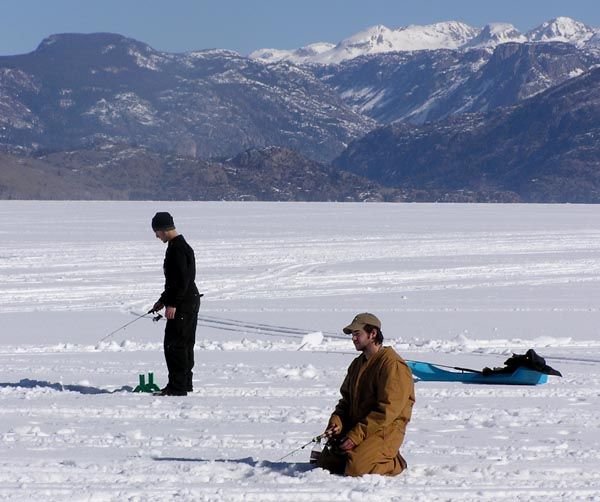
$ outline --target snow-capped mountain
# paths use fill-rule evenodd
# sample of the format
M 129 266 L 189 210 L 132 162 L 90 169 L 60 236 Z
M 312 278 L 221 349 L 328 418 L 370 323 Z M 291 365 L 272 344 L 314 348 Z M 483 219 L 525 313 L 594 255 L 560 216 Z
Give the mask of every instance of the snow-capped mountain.
M 527 40 L 534 42 L 561 42 L 570 43 L 579 47 L 583 47 L 596 34 L 600 33 L 600 31 L 568 17 L 558 17 L 554 19 L 546 22 L 527 33 Z
M 265 49 L 261 49 L 253 52 L 250 56 L 251 58 L 271 62 L 278 62 L 284 60 L 290 61 L 296 63 L 303 63 L 307 62 L 321 54 L 334 48 L 335 44 L 325 42 L 321 43 L 317 42 L 295 50 Z
M 422 26 L 412 25 L 393 30 L 381 25 L 371 27 L 343 40 L 336 45 L 323 42 L 292 51 L 282 51 L 274 49 L 263 49 L 253 52 L 249 57 L 271 62 L 279 61 L 285 59 L 298 64 L 309 63 L 334 64 L 363 55 L 402 51 L 433 50 L 445 48 L 457 49 L 479 34 L 477 29 L 460 22 L 452 21 Z
M 501 44 L 508 43 L 565 42 L 581 47 L 598 47 L 600 29 L 590 27 L 582 23 L 567 17 L 559 17 L 546 22 L 525 34 L 518 31 L 511 23 L 491 23 L 482 28 L 476 28 L 457 21 L 442 22 L 428 25 L 412 25 L 394 29 L 379 25 L 368 28 L 336 44 L 321 42 L 293 50 L 263 49 L 252 52 L 249 57 L 267 62 L 275 62 L 286 60 L 296 64 L 336 64 L 361 56 L 385 53 L 443 49 L 458 50 L 466 50 L 476 48 L 485 48 L 492 49 Z
M 74 150 L 83 151 L 78 162 L 82 163 L 109 144 L 125 146 L 114 155 L 118 160 L 133 154 L 135 161 L 120 161 L 111 179 L 122 180 L 130 168 L 160 164 L 159 158 L 184 158 L 203 172 L 196 186 L 214 183 L 224 185 L 237 166 L 214 167 L 214 160 L 233 157 L 246 150 L 274 146 L 295 151 L 322 164 L 338 156 L 352 142 L 382 124 L 403 122 L 409 132 L 415 123 L 424 127 L 442 120 L 442 129 L 462 114 L 485 113 L 517 106 L 600 66 L 600 50 L 589 50 L 600 38 L 597 32 L 585 40 L 580 31 L 562 29 L 560 37 L 584 41 L 584 47 L 562 41 L 517 43 L 523 38 L 511 25 L 492 24 L 474 33 L 461 23 L 441 23 L 422 30 L 416 27 L 393 31 L 379 25 L 335 45 L 313 44 L 293 52 L 297 58 L 331 60 L 343 54 L 349 58 L 337 64 L 293 64 L 287 61 L 267 62 L 220 49 L 174 54 L 157 51 L 141 42 L 113 34 L 63 34 L 49 37 L 32 53 L 0 57 L 0 151 L 38 156 L 56 151 L 59 166 L 65 164 Z M 253 155 L 245 167 L 268 165 L 274 179 L 280 176 L 271 161 L 290 170 L 284 184 L 264 182 L 287 200 L 304 197 L 296 188 L 314 190 L 315 182 L 296 183 L 294 176 L 300 165 L 296 156 L 270 151 L 266 165 L 254 160 L 264 157 Z M 255 193 L 245 181 L 238 190 L 211 191 L 211 197 L 241 197 Z M 332 200 L 354 196 L 343 191 L 326 175 Z M 117 180 L 113 191 L 102 193 L 109 198 L 124 196 Z M 308 162 L 300 174 L 314 181 L 315 171 Z M 558 37 L 559 29 L 548 26 L 538 37 L 548 40 L 551 32 Z M 130 198 L 151 197 L 150 192 L 128 191 Z M 183 198 L 209 197 L 199 188 Z M 149 157 L 132 153 L 136 147 L 155 152 Z M 584 164 L 598 163 L 595 147 Z M 598 79 L 583 79 L 584 83 L 596 85 Z M 432 49 L 441 45 L 459 50 Z M 196 168 L 177 172 L 192 175 Z M 257 197 L 276 197 L 263 191 Z M 108 168 L 102 159 L 97 166 Z M 582 145 L 589 141 L 582 133 Z M 295 187 L 291 192 L 283 186 Z
M 600 53 L 579 49 L 572 44 L 560 43 L 499 44 L 496 48 L 475 48 L 463 51 L 438 50 L 434 51 L 397 52 L 365 56 L 348 60 L 336 65 L 316 66 L 311 67 L 321 80 L 335 89 L 347 105 L 381 123 L 388 123 L 400 120 L 418 124 L 456 114 L 487 111 L 500 106 L 510 106 L 583 73 L 600 63 Z
M 476 37 L 475 37 L 462 46 L 464 48 L 493 48 L 501 44 L 510 42 L 523 43 L 528 41 L 526 36 L 520 33 L 512 24 L 504 23 L 493 23 L 485 26 Z
M 384 26 L 380 25 L 370 28 L 344 40 L 328 51 L 318 55 L 312 62 L 325 63 L 335 63 L 363 55 L 399 51 L 434 50 L 444 48 L 456 49 L 469 40 L 476 34 L 476 30 L 463 23 L 455 22 L 447 22 L 423 26 L 410 26 L 396 30 L 391 30 Z

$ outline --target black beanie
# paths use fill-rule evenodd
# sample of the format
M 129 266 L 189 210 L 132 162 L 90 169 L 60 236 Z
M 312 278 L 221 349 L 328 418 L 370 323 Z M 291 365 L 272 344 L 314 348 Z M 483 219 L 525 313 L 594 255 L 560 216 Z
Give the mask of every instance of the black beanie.
M 151 223 L 153 231 L 164 231 L 171 230 L 175 228 L 174 222 L 172 216 L 167 212 L 157 212 L 153 218 Z

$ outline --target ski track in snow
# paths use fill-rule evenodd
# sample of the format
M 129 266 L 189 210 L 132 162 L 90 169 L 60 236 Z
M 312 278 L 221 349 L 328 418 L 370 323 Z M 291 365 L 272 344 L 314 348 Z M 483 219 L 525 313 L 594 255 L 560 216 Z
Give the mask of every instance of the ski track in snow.
M 400 500 L 423 501 L 452 500 L 597 500 L 600 496 L 600 439 L 596 438 L 600 422 L 600 308 L 597 303 L 600 280 L 600 208 L 592 206 L 149 203 L 76 203 L 0 202 L 0 319 L 0 500 L 252 500 L 261 501 Z M 387 342 L 406 358 L 467 367 L 500 366 L 512 353 L 534 348 L 565 376 L 538 387 L 484 386 L 429 382 L 416 383 L 417 402 L 402 450 L 410 469 L 396 478 L 373 476 L 346 480 L 307 465 L 310 446 L 280 461 L 322 431 L 339 396 L 338 389 L 354 351 L 339 329 L 364 309 L 381 315 Z M 196 251 L 199 289 L 205 292 L 196 348 L 195 392 L 185 398 L 161 398 L 122 390 L 137 385 L 137 374 L 154 372 L 159 385 L 166 380 L 161 341 L 164 323 L 141 319 L 102 342 L 104 335 L 133 320 L 132 312 L 145 312 L 161 290 L 164 246 L 153 238 L 148 221 L 157 210 L 169 210 Z

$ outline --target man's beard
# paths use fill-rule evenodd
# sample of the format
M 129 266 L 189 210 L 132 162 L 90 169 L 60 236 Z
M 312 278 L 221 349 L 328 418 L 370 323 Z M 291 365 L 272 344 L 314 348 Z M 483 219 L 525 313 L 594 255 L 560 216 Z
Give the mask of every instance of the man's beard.
M 362 343 L 359 342 L 354 344 L 357 351 L 364 351 L 364 350 L 366 346 L 364 343 Z

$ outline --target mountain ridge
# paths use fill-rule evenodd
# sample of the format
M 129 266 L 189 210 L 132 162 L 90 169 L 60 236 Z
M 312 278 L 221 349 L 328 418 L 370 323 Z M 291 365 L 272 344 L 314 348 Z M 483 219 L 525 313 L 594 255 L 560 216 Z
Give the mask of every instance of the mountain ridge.
M 568 17 L 556 17 L 523 34 L 510 23 L 490 23 L 479 29 L 457 21 L 448 21 L 425 25 L 407 25 L 394 30 L 382 25 L 373 26 L 359 32 L 335 44 L 327 42 L 318 42 L 309 45 L 321 44 L 325 49 L 317 52 L 304 50 L 307 46 L 292 50 L 260 49 L 253 51 L 248 57 L 269 62 L 276 62 L 285 60 L 298 64 L 337 64 L 361 56 L 391 52 L 403 52 L 444 49 L 455 50 L 467 50 L 473 48 L 494 48 L 502 43 L 513 42 L 517 43 L 556 42 L 571 43 L 579 48 L 588 47 L 592 49 L 600 48 L 600 28 L 593 28 Z
M 243 149 L 274 144 L 295 149 L 314 159 L 332 159 L 352 140 L 370 130 L 376 123 L 345 105 L 335 92 L 308 71 L 286 62 L 268 65 L 225 51 L 213 50 L 176 54 L 163 53 L 135 40 L 113 34 L 64 34 L 47 37 L 35 51 L 22 55 L 0 57 L 0 111 L 0 145 L 17 145 L 26 151 L 79 149 L 107 142 L 143 144 L 155 150 L 176 151 L 206 158 L 237 154 Z
M 600 202 L 600 75 L 600 66 L 513 106 L 494 110 L 487 113 L 456 115 L 440 121 L 414 126 L 399 122 L 376 129 L 363 138 L 352 143 L 334 163 L 337 167 L 386 185 L 410 189 L 487 190 L 516 193 L 524 202 Z
M 600 54 L 565 42 L 510 42 L 491 47 L 377 53 L 357 57 L 335 65 L 296 65 L 286 61 L 268 64 L 220 48 L 177 54 L 162 53 L 141 42 L 115 34 L 57 34 L 43 40 L 35 51 L 24 55 L 0 57 L 0 176 L 0 197 L 62 197 L 69 197 L 61 181 L 72 188 L 70 197 L 215 199 L 443 201 L 560 201 L 560 183 L 569 201 L 595 201 L 595 170 L 600 147 L 594 140 L 595 125 L 588 117 L 600 112 L 572 96 L 570 113 L 562 113 L 564 107 L 548 102 L 557 115 L 546 115 L 542 124 L 532 120 L 543 113 L 530 108 L 530 117 L 523 114 L 520 125 L 509 121 L 497 130 L 515 133 L 514 137 L 503 137 L 504 149 L 522 160 L 521 150 L 535 147 L 547 170 L 541 174 L 525 162 L 537 184 L 512 184 L 485 170 L 489 159 L 502 153 L 485 150 L 495 143 L 495 136 L 476 136 L 516 110 L 552 95 L 552 89 L 564 90 L 600 65 Z M 373 172 L 349 173 L 329 163 L 337 157 L 350 155 L 373 138 L 381 140 L 365 152 L 383 166 L 397 155 L 391 146 L 399 145 L 413 156 L 420 172 L 400 180 Z M 549 134 L 546 125 L 555 122 L 559 114 L 578 134 L 571 138 Z M 565 25 L 550 29 L 552 36 L 572 35 L 576 31 Z M 498 24 L 490 33 L 500 38 L 511 33 L 512 27 Z M 579 125 L 572 117 L 580 104 L 584 108 Z M 534 125 L 530 135 L 520 131 L 530 118 Z M 441 165 L 454 173 L 450 178 L 435 168 Z M 569 145 L 575 153 L 567 155 L 560 145 Z M 424 137 L 429 142 L 423 152 L 418 151 Z M 313 53 L 329 49 L 325 46 L 314 46 Z M 599 83 L 590 78 L 582 80 L 593 86 Z M 453 128 L 459 136 L 448 139 Z M 462 147 L 460 159 L 452 157 Z M 559 160 L 572 169 L 564 171 Z M 512 165 L 509 157 L 501 165 Z M 385 151 L 388 159 L 377 157 Z

